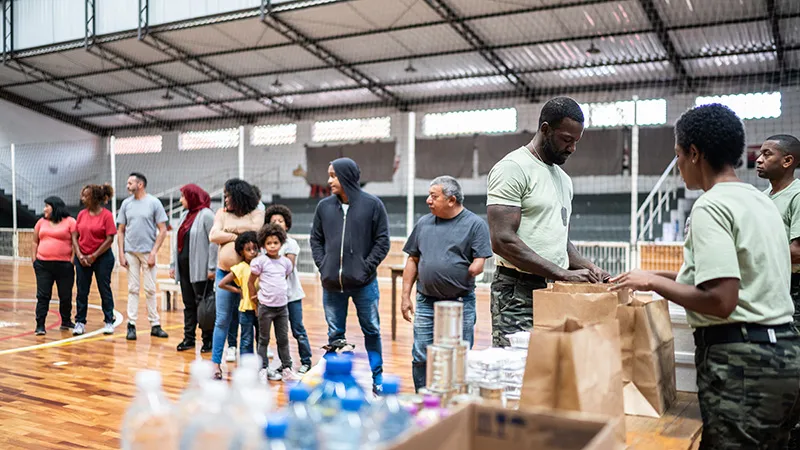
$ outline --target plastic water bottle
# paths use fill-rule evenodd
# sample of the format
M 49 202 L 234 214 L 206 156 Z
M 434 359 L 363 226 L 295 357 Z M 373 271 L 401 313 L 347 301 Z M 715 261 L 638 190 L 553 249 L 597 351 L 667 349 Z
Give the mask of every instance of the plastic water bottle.
M 409 429 L 411 425 L 411 416 L 407 410 L 401 404 L 397 395 L 399 392 L 399 379 L 395 377 L 385 377 L 383 384 L 383 397 L 379 398 L 369 410 L 369 414 L 374 424 L 374 429 L 369 432 L 377 436 L 370 436 L 370 442 L 376 441 L 385 443 L 393 441 Z
M 282 416 L 274 416 L 269 419 L 264 431 L 266 442 L 262 449 L 265 450 L 286 450 L 290 448 L 294 450 L 295 447 L 289 445 L 286 440 L 287 428 L 287 419 Z
M 207 383 L 204 387 L 204 405 L 181 435 L 180 444 L 180 450 L 208 450 L 227 449 L 232 443 L 235 431 L 235 425 L 231 420 L 228 410 L 225 406 L 229 396 L 229 390 L 227 384 L 220 383 Z
M 264 430 L 267 415 L 272 409 L 272 394 L 266 386 L 258 381 L 258 368 L 241 366 L 233 372 L 233 390 L 229 403 L 230 416 L 236 428 L 230 450 L 257 450 L 262 439 L 260 430 Z
M 182 430 L 201 408 L 204 402 L 203 395 L 203 387 L 205 383 L 210 382 L 213 372 L 213 364 L 207 360 L 194 360 L 190 366 L 190 378 L 189 385 L 184 391 L 181 396 L 177 406 L 178 426 L 178 430 Z
M 177 443 L 177 430 L 174 423 L 174 410 L 162 390 L 162 381 L 161 374 L 155 371 L 145 370 L 137 373 L 135 378 L 137 389 L 136 397 L 124 416 L 121 434 L 122 450 L 134 450 L 156 448 L 175 448 Z
M 362 418 L 359 412 L 363 404 L 363 394 L 356 390 L 350 390 L 341 401 L 341 410 L 329 423 L 322 425 L 321 432 L 322 438 L 320 441 L 325 450 L 355 450 L 359 449 L 364 441 L 363 436 L 364 430 Z
M 341 407 L 341 402 L 347 394 L 348 389 L 354 389 L 363 395 L 363 391 L 357 383 L 352 375 L 352 360 L 346 356 L 331 356 L 326 359 L 325 368 L 322 381 L 310 394 L 308 401 L 321 423 L 327 423 L 332 420 Z
M 318 448 L 316 435 L 316 426 L 307 403 L 309 392 L 304 385 L 297 385 L 289 391 L 289 403 L 287 407 L 288 414 L 286 419 L 288 424 L 286 439 L 287 444 L 290 448 L 298 450 L 315 450 Z

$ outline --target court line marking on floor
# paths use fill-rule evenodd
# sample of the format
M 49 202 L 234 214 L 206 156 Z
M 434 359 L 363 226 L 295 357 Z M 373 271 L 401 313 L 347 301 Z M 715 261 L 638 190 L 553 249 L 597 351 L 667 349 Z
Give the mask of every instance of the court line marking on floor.
M 69 345 L 73 343 L 95 337 L 102 334 L 103 328 L 78 336 L 25 347 L 14 348 L 0 351 L 0 356 L 10 354 Z M 0 298 L 0 302 L 23 303 L 37 303 L 37 300 L 33 299 Z M 115 320 L 113 326 L 115 328 L 123 322 L 123 316 L 119 311 L 113 310 Z M 89 304 L 89 308 L 102 311 L 101 307 L 97 305 Z M 102 335 L 101 338 L 107 338 L 114 335 Z M 58 301 L 51 301 L 50 304 L 58 304 Z

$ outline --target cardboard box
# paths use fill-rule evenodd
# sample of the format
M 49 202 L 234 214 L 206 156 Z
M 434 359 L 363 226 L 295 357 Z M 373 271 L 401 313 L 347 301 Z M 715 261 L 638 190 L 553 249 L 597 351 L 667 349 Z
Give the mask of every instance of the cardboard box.
M 453 412 L 449 417 L 393 446 L 391 450 L 500 450 L 504 449 L 525 450 L 610 450 L 618 448 L 610 421 L 594 415 L 535 409 L 528 409 L 519 411 L 474 404 L 470 404 Z

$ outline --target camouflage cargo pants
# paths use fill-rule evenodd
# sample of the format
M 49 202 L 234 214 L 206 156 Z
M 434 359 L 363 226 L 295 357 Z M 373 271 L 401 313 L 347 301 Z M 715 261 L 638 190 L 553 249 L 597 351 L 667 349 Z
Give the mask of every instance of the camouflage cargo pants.
M 793 315 L 794 323 L 796 327 L 800 326 L 800 273 L 792 273 L 791 277 L 790 292 L 793 301 L 795 310 Z
M 544 279 L 536 279 L 532 277 L 520 279 L 501 273 L 498 269 L 495 273 L 491 288 L 492 345 L 496 347 L 505 347 L 511 344 L 505 336 L 520 331 L 529 331 L 533 325 L 533 311 L 532 290 L 546 288 L 547 284 Z
M 695 355 L 697 374 L 698 397 L 703 423 L 702 437 L 700 449 L 786 449 L 790 432 L 800 417 L 800 336 L 794 330 L 776 333 L 777 344 L 741 343 L 720 344 L 696 348 Z

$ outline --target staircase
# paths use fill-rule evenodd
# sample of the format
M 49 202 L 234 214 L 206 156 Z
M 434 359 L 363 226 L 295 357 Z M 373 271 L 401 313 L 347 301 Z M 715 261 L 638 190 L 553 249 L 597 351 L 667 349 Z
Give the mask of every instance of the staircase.
M 683 241 L 683 227 L 687 212 L 691 206 L 691 200 L 685 198 L 684 188 L 676 166 L 677 158 L 674 158 L 664 171 L 661 176 L 637 211 L 637 241 L 653 241 L 659 230 L 663 232 L 662 239 L 666 241 Z

